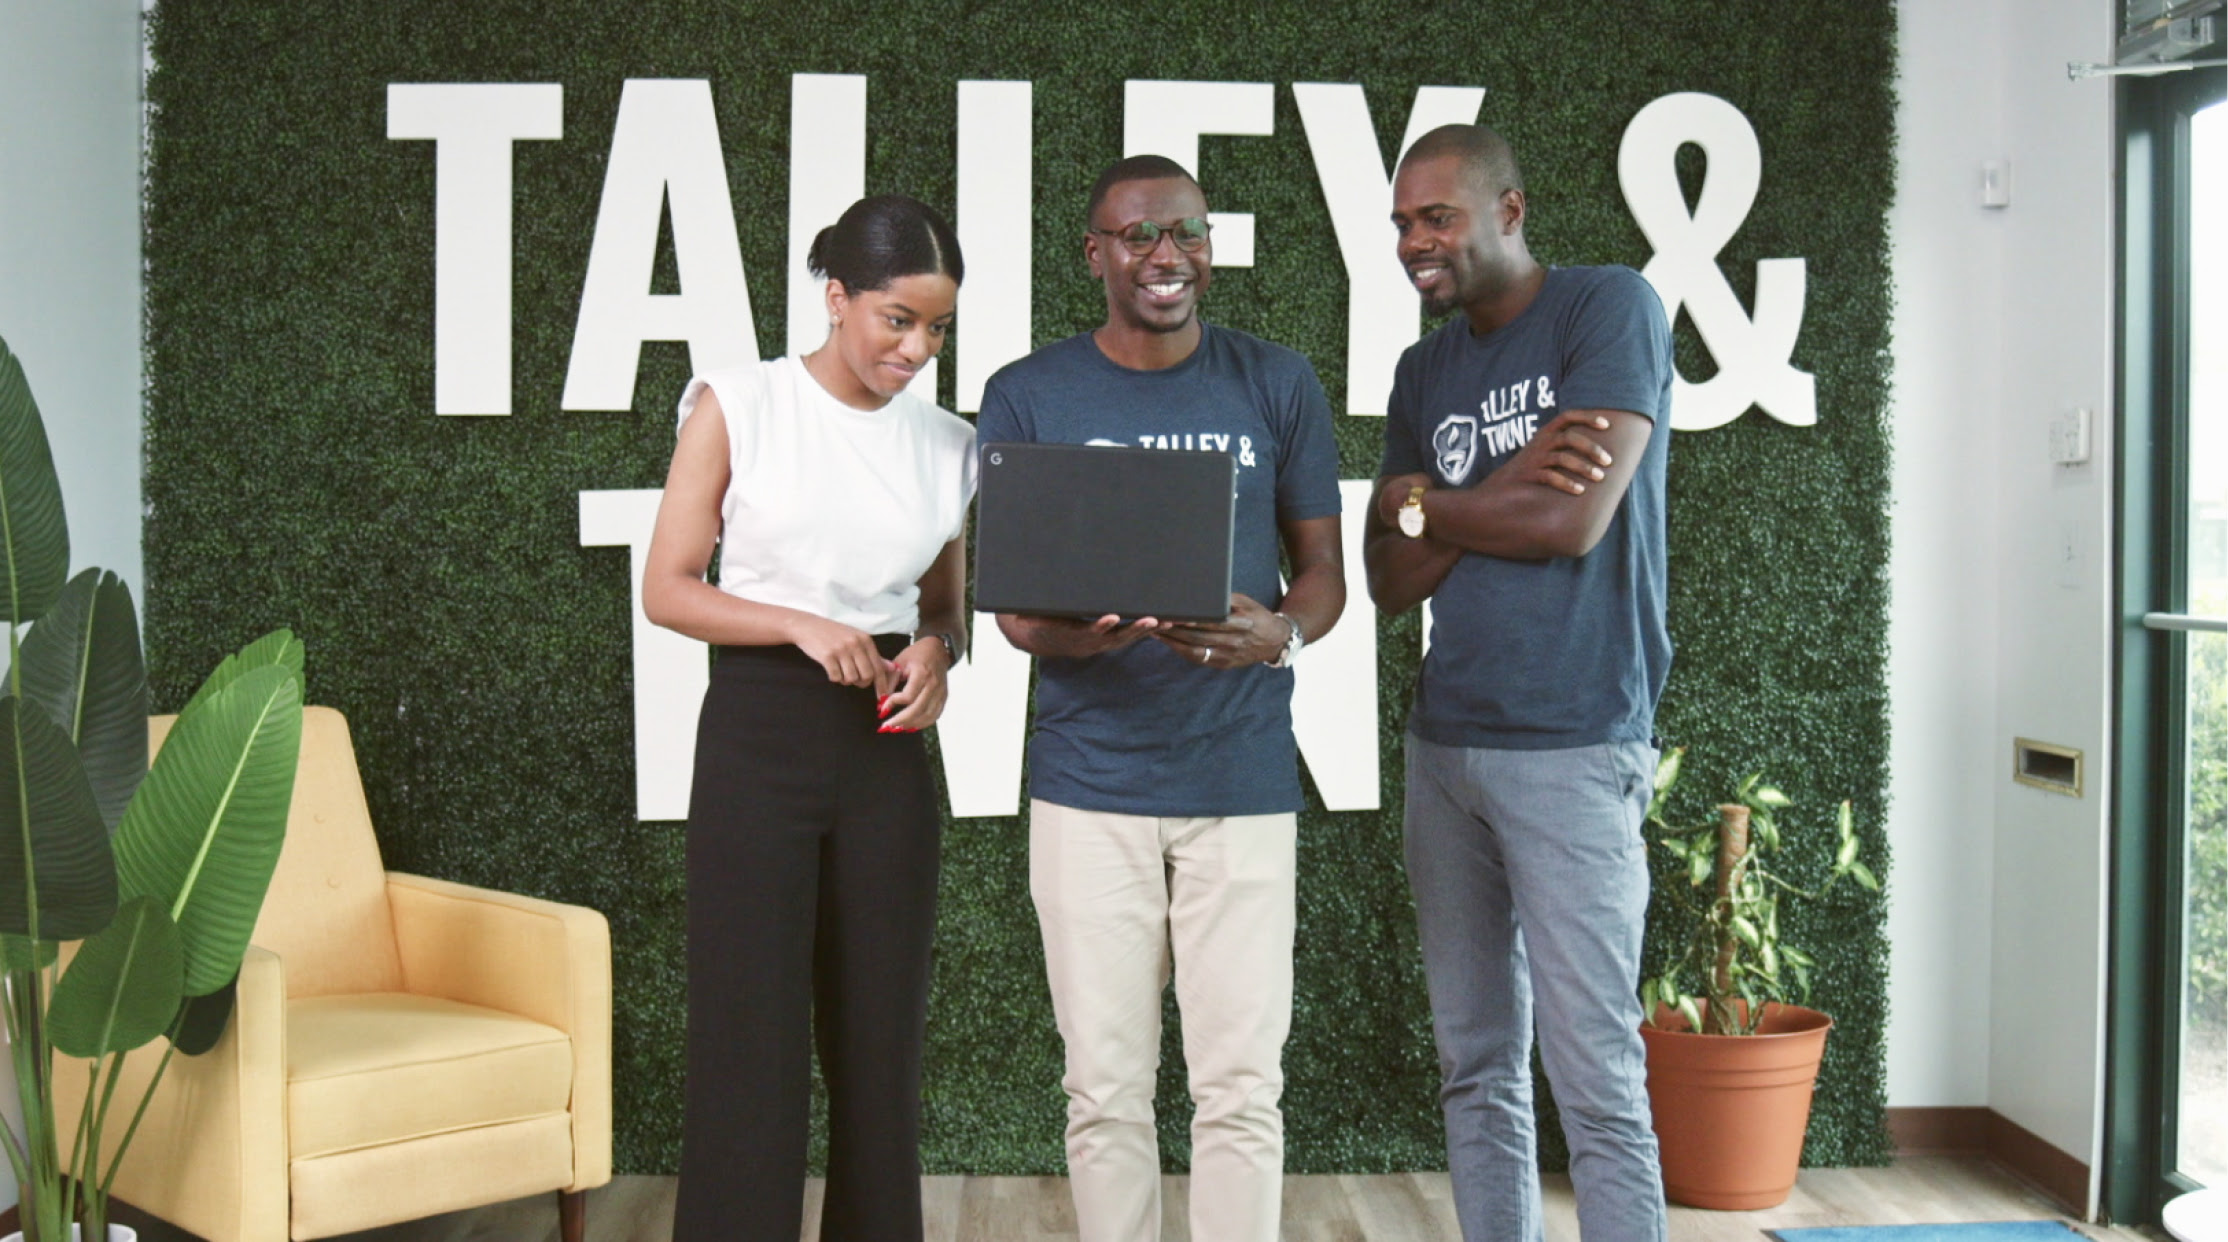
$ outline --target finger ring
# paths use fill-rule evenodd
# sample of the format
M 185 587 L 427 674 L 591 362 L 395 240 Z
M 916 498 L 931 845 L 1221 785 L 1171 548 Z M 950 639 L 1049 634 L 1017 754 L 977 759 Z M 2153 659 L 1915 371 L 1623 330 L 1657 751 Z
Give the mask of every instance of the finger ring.
M 1202 647 L 1200 650 L 1200 660 L 1203 665 L 1210 661 L 1212 652 L 1209 648 Z

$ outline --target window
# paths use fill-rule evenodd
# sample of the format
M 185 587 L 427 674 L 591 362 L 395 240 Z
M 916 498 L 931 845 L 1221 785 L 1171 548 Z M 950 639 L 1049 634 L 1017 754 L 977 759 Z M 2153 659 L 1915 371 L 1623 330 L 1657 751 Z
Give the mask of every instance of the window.
M 2228 106 L 2221 103 L 2227 81 L 2216 67 L 2123 82 L 2121 351 L 2119 716 L 2114 840 L 2111 1047 L 2105 1202 L 2115 1221 L 2154 1220 L 2163 1200 L 2201 1185 L 2228 1185 L 2228 622 L 2228 401 Z

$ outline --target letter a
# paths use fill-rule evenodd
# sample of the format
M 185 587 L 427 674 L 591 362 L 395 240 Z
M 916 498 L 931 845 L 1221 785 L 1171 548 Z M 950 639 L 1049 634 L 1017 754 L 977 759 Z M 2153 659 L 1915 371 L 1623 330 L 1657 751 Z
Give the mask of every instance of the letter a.
M 624 410 L 631 407 L 642 342 L 654 340 L 687 340 L 692 368 L 699 373 L 754 361 L 759 354 L 709 83 L 703 80 L 628 80 L 623 89 L 583 291 L 562 406 L 569 410 Z M 661 212 L 669 204 L 681 293 L 666 295 L 650 293 Z

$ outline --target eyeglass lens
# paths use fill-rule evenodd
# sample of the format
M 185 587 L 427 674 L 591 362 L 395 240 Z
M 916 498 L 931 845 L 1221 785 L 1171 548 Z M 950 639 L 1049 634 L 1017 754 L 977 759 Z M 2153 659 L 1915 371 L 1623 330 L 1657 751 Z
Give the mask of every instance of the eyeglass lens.
M 1164 233 L 1169 235 L 1178 249 L 1187 252 L 1195 252 L 1206 244 L 1210 231 L 1208 221 L 1198 217 L 1188 217 L 1165 226 L 1151 220 L 1140 221 L 1121 231 L 1119 237 L 1126 248 L 1136 255 L 1149 254 L 1156 246 Z

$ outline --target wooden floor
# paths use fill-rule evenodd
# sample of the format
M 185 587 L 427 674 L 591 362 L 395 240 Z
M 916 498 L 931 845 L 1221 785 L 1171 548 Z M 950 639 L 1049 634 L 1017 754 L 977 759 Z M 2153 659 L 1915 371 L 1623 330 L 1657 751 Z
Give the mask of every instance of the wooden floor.
M 1889 1169 L 1806 1170 L 1789 1200 L 1779 1208 L 1750 1213 L 1722 1213 L 1673 1208 L 1671 1242 L 1758 1242 L 1767 1227 L 2063 1218 L 2050 1203 L 1985 1160 L 1951 1156 L 1911 1156 Z M 1460 1242 L 1444 1173 L 1366 1176 L 1292 1176 L 1285 1179 L 1285 1242 Z M 1056 1242 L 1078 1236 L 1064 1178 L 932 1177 L 923 1180 L 928 1242 Z M 360 1233 L 335 1242 L 556 1242 L 554 1195 Z M 622 1177 L 589 1197 L 589 1242 L 669 1242 L 676 1181 L 668 1177 Z M 1547 1182 L 1549 1242 L 1578 1242 L 1576 1219 L 1567 1177 Z M 1165 1185 L 1163 1242 L 1187 1242 L 1185 1178 L 1169 1177 Z M 816 1239 L 820 1184 L 815 1180 L 807 1189 L 804 1242 Z M 2126 1242 L 2164 1236 L 2083 1225 L 2090 1237 Z

